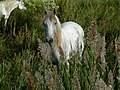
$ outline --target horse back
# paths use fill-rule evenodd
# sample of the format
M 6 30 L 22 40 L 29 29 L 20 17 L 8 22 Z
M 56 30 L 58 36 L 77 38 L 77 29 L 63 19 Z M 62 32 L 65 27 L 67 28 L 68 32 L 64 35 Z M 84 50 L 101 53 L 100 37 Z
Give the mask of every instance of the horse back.
M 66 22 L 61 25 L 62 31 L 62 35 L 63 45 L 63 49 L 67 52 L 73 51 L 77 51 L 78 50 L 77 47 L 79 45 L 76 45 L 83 41 L 84 33 L 82 27 L 78 24 L 74 22 Z
M 74 22 L 70 21 L 71 22 L 65 22 L 61 25 L 62 31 L 62 33 L 69 35 L 73 35 L 73 34 L 82 36 L 83 37 L 84 36 L 84 32 L 82 27 L 78 24 Z

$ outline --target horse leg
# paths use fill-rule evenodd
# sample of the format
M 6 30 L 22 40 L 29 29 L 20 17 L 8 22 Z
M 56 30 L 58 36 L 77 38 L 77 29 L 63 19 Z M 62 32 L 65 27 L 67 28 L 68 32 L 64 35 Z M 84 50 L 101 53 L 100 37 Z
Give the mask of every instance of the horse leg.
M 79 44 L 81 44 L 79 49 L 80 51 L 80 58 L 81 58 L 83 53 L 84 47 L 84 41 L 83 41 Z
M 69 64 L 68 60 L 70 59 L 69 56 L 69 54 L 67 54 L 66 57 L 65 65 L 67 69 L 68 71 L 69 69 Z
M 53 51 L 53 55 L 52 55 L 55 60 L 53 61 L 56 66 L 57 64 L 57 73 L 60 74 L 61 66 L 60 58 L 60 54 L 59 54 L 58 50 L 54 50 L 56 51 Z

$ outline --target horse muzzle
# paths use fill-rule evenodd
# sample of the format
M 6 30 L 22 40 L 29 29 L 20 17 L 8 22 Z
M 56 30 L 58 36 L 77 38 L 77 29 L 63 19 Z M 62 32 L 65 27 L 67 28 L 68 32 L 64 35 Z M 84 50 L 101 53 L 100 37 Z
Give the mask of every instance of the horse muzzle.
M 50 39 L 46 38 L 46 42 L 50 44 L 50 46 L 53 42 L 53 39 L 51 37 Z

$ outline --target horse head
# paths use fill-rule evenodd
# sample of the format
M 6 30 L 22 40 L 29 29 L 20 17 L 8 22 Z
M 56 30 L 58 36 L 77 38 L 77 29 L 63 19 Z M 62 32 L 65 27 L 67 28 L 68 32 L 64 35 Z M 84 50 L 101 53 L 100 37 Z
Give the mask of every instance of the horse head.
M 59 21 L 57 19 L 56 15 L 55 10 L 53 11 L 45 11 L 45 16 L 44 20 L 43 24 L 44 22 L 44 26 L 46 37 L 46 41 L 50 44 L 54 41 L 55 35 L 55 33 L 59 26 Z
M 19 7 L 18 5 L 19 9 L 24 10 L 26 10 L 27 9 L 24 4 L 23 0 L 16 0 L 19 1 L 19 5 L 18 3 Z

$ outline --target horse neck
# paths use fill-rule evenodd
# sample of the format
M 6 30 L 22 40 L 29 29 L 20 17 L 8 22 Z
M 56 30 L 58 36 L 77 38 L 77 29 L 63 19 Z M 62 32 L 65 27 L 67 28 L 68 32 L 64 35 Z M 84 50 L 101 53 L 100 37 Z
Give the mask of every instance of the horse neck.
M 14 9 L 18 7 L 19 2 L 17 1 L 10 1 L 8 4 L 8 2 L 4 4 L 6 4 L 5 7 L 6 11 L 9 12 L 13 11 Z

